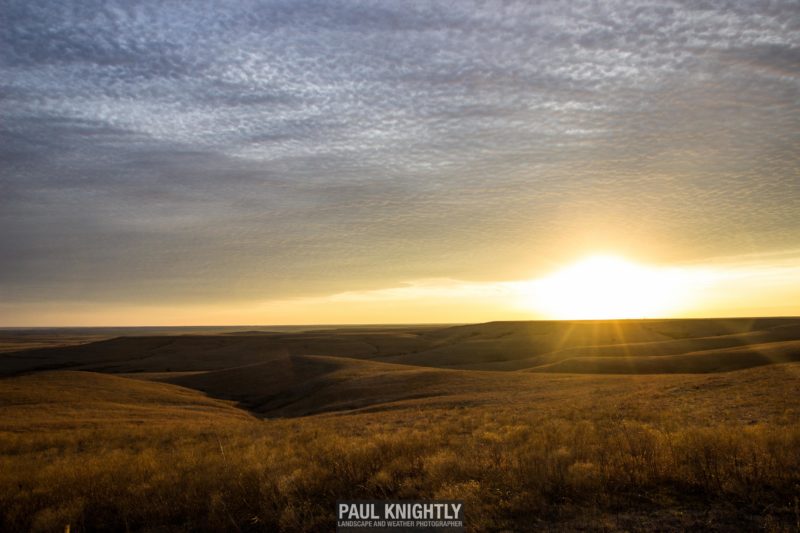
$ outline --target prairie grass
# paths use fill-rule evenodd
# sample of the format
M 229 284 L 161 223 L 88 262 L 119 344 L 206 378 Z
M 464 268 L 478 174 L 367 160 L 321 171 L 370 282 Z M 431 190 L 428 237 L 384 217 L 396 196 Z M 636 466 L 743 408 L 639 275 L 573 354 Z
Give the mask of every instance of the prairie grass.
M 622 418 L 611 412 L 586 411 L 562 418 L 536 412 L 530 405 L 501 407 L 400 410 L 375 413 L 319 416 L 282 420 L 203 420 L 156 422 L 143 426 L 121 422 L 94 429 L 7 431 L 0 434 L 0 529 L 7 531 L 60 531 L 68 523 L 74 531 L 322 531 L 334 528 L 334 501 L 347 498 L 464 498 L 467 522 L 473 531 L 544 529 L 622 529 L 683 528 L 795 530 L 800 520 L 797 498 L 800 493 L 800 426 L 798 422 L 712 425 L 670 423 L 668 417 Z
M 325 531 L 333 529 L 336 499 L 464 499 L 469 531 L 581 530 L 628 531 L 740 530 L 793 531 L 800 529 L 800 367 L 797 363 L 705 376 L 570 376 L 500 373 L 447 372 L 448 380 L 435 379 L 424 397 L 405 397 L 397 392 L 415 385 L 422 391 L 431 370 L 400 382 L 394 377 L 409 371 L 372 374 L 367 387 L 361 374 L 335 375 L 301 400 L 330 409 L 348 399 L 369 399 L 368 406 L 288 418 L 259 419 L 232 404 L 174 384 L 86 372 L 56 371 L 0 379 L 0 531 L 79 531 Z

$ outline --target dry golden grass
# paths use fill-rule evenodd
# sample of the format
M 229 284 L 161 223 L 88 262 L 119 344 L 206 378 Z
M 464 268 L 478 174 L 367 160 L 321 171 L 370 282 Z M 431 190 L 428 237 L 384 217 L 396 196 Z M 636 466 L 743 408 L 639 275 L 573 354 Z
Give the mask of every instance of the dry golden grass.
M 800 526 L 800 364 L 786 364 L 716 375 L 680 376 L 574 376 L 436 371 L 435 395 L 423 398 L 373 397 L 371 405 L 354 410 L 285 419 L 258 420 L 226 403 L 171 384 L 76 372 L 51 372 L 0 380 L 0 529 L 4 531 L 60 531 L 68 523 L 74 531 L 323 531 L 332 529 L 336 498 L 464 498 L 469 530 L 748 530 L 791 531 Z M 367 388 L 360 380 L 369 378 L 345 361 L 345 372 L 362 387 L 355 388 L 341 375 L 328 385 L 369 395 L 379 390 L 380 376 Z M 330 395 L 321 389 L 308 401 L 321 401 Z M 395 374 L 415 371 L 403 368 L 385 375 L 387 386 Z M 483 387 L 471 392 L 465 386 Z
M 680 514 L 708 507 L 718 510 L 720 527 L 759 527 L 770 521 L 790 527 L 798 520 L 793 500 L 797 495 L 799 431 L 797 427 L 729 426 L 667 430 L 636 421 L 543 420 L 465 411 L 454 417 L 442 412 L 435 427 L 428 418 L 405 420 L 405 426 L 372 420 L 367 430 L 355 421 L 274 422 L 246 427 L 118 428 L 100 434 L 79 432 L 22 453 L 19 441 L 3 439 L 2 500 L 5 530 L 53 531 L 68 523 L 78 530 L 137 530 L 164 527 L 174 530 L 274 530 L 313 531 L 331 528 L 336 498 L 458 498 L 467 500 L 467 519 L 472 530 L 521 529 L 538 524 L 557 524 L 583 517 L 627 512 L 638 516 L 644 530 L 654 525 L 646 517 L 653 510 L 671 511 L 677 527 L 698 524 L 702 513 L 683 518 Z
M 41 373 L 0 380 L 0 431 L 21 434 L 36 432 L 46 433 L 61 430 L 69 431 L 108 427 L 116 423 L 132 425 L 150 426 L 154 423 L 166 424 L 173 422 L 183 423 L 216 421 L 227 423 L 252 418 L 248 414 L 223 401 L 211 399 L 196 391 L 174 386 L 87 372 L 58 371 Z
M 122 338 L 78 346 L 0 355 L 0 376 L 58 367 L 92 371 L 48 371 L 0 379 L 0 531 L 61 531 L 68 523 L 74 531 L 322 531 L 333 528 L 334 500 L 348 498 L 465 499 L 469 530 L 604 530 L 743 530 L 792 531 L 800 528 L 800 362 L 800 334 L 797 319 L 497 323 L 441 328 L 406 328 Z M 27 345 L 58 340 L 29 338 L 18 341 Z M 568 370 L 584 374 L 547 373 Z

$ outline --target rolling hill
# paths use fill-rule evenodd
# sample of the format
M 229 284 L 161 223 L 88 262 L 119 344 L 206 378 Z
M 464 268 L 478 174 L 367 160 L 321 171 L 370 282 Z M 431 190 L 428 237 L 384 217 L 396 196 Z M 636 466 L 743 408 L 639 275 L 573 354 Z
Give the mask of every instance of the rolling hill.
M 118 337 L 77 344 L 80 335 L 69 336 L 68 346 L 29 349 L 0 355 L 0 529 L 12 531 L 90 530 L 175 531 L 332 531 L 336 499 L 459 499 L 465 502 L 470 530 L 582 531 L 790 530 L 797 518 L 793 500 L 800 470 L 800 319 L 762 319 L 553 322 L 500 322 L 463 326 L 313 329 L 308 331 L 248 331 Z
M 120 337 L 81 345 L 25 350 L 0 356 L 0 376 L 35 370 L 66 368 L 110 373 L 211 371 L 277 361 L 289 356 L 312 355 L 354 358 L 379 362 L 428 367 L 478 370 L 646 373 L 688 373 L 745 368 L 769 363 L 797 360 L 800 337 L 800 318 L 764 319 L 650 320 L 550 322 L 498 322 L 466 326 L 393 328 L 385 330 L 357 328 L 284 333 L 251 331 L 239 334 Z
M 247 413 L 235 407 L 229 402 L 212 399 L 197 391 L 171 384 L 129 379 L 113 375 L 75 371 L 47 371 L 9 378 L 0 379 L 0 432 L 30 431 L 34 429 L 50 431 L 131 423 L 146 425 L 161 425 L 178 421 L 182 423 L 241 420 L 251 418 Z

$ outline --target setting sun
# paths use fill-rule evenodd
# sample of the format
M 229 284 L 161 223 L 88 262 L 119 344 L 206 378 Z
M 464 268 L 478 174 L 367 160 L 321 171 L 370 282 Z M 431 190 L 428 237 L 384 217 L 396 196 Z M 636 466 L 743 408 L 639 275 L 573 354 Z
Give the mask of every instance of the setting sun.
M 698 283 L 698 276 L 684 269 L 651 267 L 637 264 L 617 256 L 607 255 L 597 255 L 589 257 L 530 283 L 526 292 L 527 303 L 549 317 L 556 319 L 599 319 L 656 317 L 667 316 L 675 312 L 677 308 L 688 304 L 691 297 L 691 288 Z

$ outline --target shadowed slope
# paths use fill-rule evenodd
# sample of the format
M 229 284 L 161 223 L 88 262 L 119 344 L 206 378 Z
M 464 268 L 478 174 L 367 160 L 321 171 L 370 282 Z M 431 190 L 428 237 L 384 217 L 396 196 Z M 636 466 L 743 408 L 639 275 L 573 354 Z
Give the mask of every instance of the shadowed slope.
M 739 348 L 758 345 L 756 352 L 769 352 L 771 343 L 800 341 L 800 319 L 779 318 L 775 319 L 738 319 L 502 322 L 453 327 L 363 328 L 324 330 L 293 333 L 271 333 L 249 332 L 245 334 L 124 337 L 78 346 L 23 351 L 0 356 L 0 375 L 11 375 L 28 371 L 65 368 L 117 373 L 150 372 L 190 372 L 219 370 L 257 364 L 299 355 L 323 355 L 427 367 L 481 370 L 517 370 L 548 366 L 549 371 L 598 372 L 658 372 L 661 363 L 665 372 L 704 372 L 748 367 L 772 362 L 768 357 L 736 355 Z M 677 357 L 714 349 L 706 361 L 718 361 L 729 348 L 737 362 L 717 366 L 697 364 L 698 357 Z M 672 357 L 659 362 L 643 362 L 640 366 L 626 364 L 634 357 Z M 596 365 L 587 363 L 591 358 L 616 357 L 625 364 L 609 361 Z M 552 364 L 568 360 L 573 362 L 560 366 Z M 790 354 L 777 361 L 794 360 Z M 772 350 L 782 353 L 785 347 Z
M 170 382 L 205 392 L 211 396 L 239 402 L 239 406 L 268 417 L 293 417 L 330 412 L 364 412 L 486 406 L 528 405 L 554 413 L 567 413 L 579 408 L 589 409 L 599 405 L 622 416 L 630 409 L 638 409 L 643 397 L 662 399 L 656 409 L 673 409 L 682 402 L 699 403 L 706 412 L 698 411 L 692 415 L 713 417 L 724 409 L 742 405 L 742 398 L 760 391 L 771 391 L 777 405 L 783 405 L 788 395 L 800 399 L 800 363 L 780 364 L 734 372 L 700 375 L 602 375 L 520 372 L 498 372 L 425 368 L 325 356 L 292 356 L 284 359 L 233 369 L 173 377 Z M 720 387 L 727 388 L 734 395 L 722 397 L 718 394 Z
M 293 354 L 319 354 L 369 358 L 382 355 L 393 355 L 414 349 L 422 342 L 420 336 L 412 331 L 390 331 L 383 333 L 355 333 L 336 330 L 293 334 L 273 333 L 238 335 L 201 335 L 134 337 L 122 337 L 83 345 L 29 350 L 0 356 L 0 375 L 9 375 L 26 371 L 69 368 L 105 372 L 149 372 L 200 371 L 221 369 L 273 360 Z
M 604 373 L 629 374 L 696 373 L 724 372 L 777 363 L 800 361 L 800 341 L 785 341 L 765 344 L 748 345 L 730 348 L 693 352 L 676 355 L 650 356 L 635 356 L 577 357 L 527 369 L 528 372 Z
M 169 378 L 169 382 L 203 391 L 212 396 L 238 401 L 244 407 L 253 411 L 271 416 L 295 416 L 328 411 L 348 410 L 418 398 L 519 390 L 520 386 L 526 380 L 526 376 L 488 372 L 435 369 L 326 356 L 290 356 L 269 362 L 229 369 Z
M 606 356 L 673 355 L 714 348 L 738 347 L 756 343 L 790 340 L 800 340 L 800 319 L 704 319 L 700 320 L 637 320 L 603 321 L 515 322 L 501 322 L 446 328 L 429 333 L 426 337 L 432 345 L 429 349 L 381 359 L 388 362 L 425 366 L 494 370 L 515 370 L 535 367 L 578 356 Z

